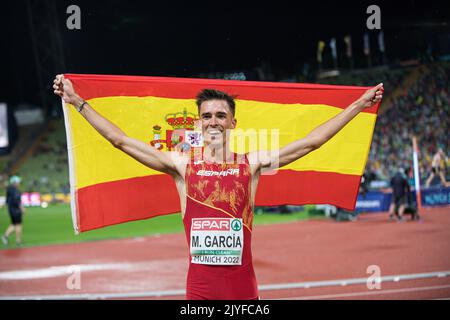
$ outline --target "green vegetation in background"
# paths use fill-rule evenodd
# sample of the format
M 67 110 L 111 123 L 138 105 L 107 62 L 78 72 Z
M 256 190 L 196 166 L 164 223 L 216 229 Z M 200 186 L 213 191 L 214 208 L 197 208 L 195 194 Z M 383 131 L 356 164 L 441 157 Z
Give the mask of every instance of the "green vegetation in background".
M 70 206 L 66 204 L 55 204 L 47 208 L 33 207 L 27 208 L 23 221 L 23 225 L 24 233 L 23 238 L 24 246 L 33 246 L 53 244 L 72 243 L 107 239 L 149 236 L 157 234 L 178 233 L 183 232 L 184 228 L 182 223 L 180 214 L 172 214 L 139 221 L 135 221 L 86 232 L 78 235 L 74 235 L 70 210 Z M 283 223 L 307 219 L 312 217 L 319 218 L 324 215 L 311 214 L 309 209 L 313 206 L 307 206 L 304 211 L 280 214 L 272 213 L 264 213 L 255 215 L 254 224 L 258 225 L 262 224 Z M 6 207 L 3 207 L 0 211 L 0 232 L 3 233 L 10 222 Z M 10 236 L 9 248 L 15 248 L 15 236 L 14 234 Z M 4 249 L 7 248 L 0 244 L 0 248 Z

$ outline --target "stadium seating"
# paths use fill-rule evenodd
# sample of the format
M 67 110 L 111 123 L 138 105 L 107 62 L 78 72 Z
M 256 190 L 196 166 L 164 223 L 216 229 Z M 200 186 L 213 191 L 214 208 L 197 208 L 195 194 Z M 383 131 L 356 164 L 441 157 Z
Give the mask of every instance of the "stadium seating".
M 388 180 L 399 166 L 409 170 L 410 176 L 412 172 L 412 135 L 416 136 L 418 140 L 420 151 L 419 155 L 421 183 L 423 184 L 428 176 L 433 154 L 440 146 L 445 152 L 449 152 L 449 143 L 448 136 L 450 121 L 450 99 L 449 95 L 450 83 L 450 62 L 435 62 L 412 67 L 393 69 L 380 68 L 363 72 L 346 74 L 330 79 L 323 79 L 317 82 L 328 84 L 355 85 L 370 86 L 382 82 L 387 90 L 378 116 L 366 171 L 366 175 L 375 175 L 377 180 Z
M 414 134 L 418 138 L 419 148 L 420 173 L 422 184 L 427 177 L 433 154 L 438 148 L 442 148 L 445 153 L 449 151 L 449 144 L 448 135 L 450 123 L 450 99 L 449 95 L 450 77 L 450 63 L 434 63 L 422 66 L 416 81 L 406 90 L 404 94 L 392 100 L 392 105 L 378 118 L 370 154 L 370 165 L 383 178 L 391 176 L 397 167 L 412 168 L 412 145 L 411 138 Z
M 43 134 L 39 144 L 32 150 L 32 153 L 18 171 L 18 174 L 23 177 L 22 189 L 29 192 L 36 191 L 43 193 L 69 193 L 69 182 L 68 163 L 65 131 L 63 119 L 50 121 L 48 128 Z

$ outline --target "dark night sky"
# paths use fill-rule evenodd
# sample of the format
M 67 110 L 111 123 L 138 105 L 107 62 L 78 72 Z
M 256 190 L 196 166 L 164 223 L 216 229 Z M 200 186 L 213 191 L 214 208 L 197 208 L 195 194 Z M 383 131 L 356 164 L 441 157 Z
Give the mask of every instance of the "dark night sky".
M 353 36 L 354 50 L 357 59 L 362 57 L 362 35 L 366 30 L 366 7 L 372 3 L 381 6 L 382 26 L 385 34 L 388 57 L 405 59 L 415 57 L 417 50 L 422 50 L 435 35 L 449 31 L 449 6 L 443 1 L 392 1 L 386 2 L 360 1 L 355 4 L 344 1 L 318 1 L 282 3 L 211 1 L 201 4 L 195 1 L 163 2 L 155 6 L 156 1 L 133 1 L 105 0 L 97 1 L 57 0 L 57 13 L 63 41 L 66 69 L 59 72 L 194 77 L 203 72 L 228 72 L 250 69 L 260 66 L 263 61 L 269 64 L 275 69 L 290 73 L 300 70 L 305 62 L 314 63 L 317 41 L 321 39 L 328 41 L 333 37 L 338 37 L 338 50 L 343 48 L 342 38 L 346 33 Z M 2 49 L 0 53 L 0 100 L 15 104 L 21 102 L 39 103 L 37 91 L 35 71 L 25 0 L 2 2 L 0 18 Z M 68 31 L 65 25 L 68 16 L 65 11 L 69 4 L 80 5 L 82 18 L 82 31 Z M 372 31 L 372 49 L 376 50 L 376 31 Z

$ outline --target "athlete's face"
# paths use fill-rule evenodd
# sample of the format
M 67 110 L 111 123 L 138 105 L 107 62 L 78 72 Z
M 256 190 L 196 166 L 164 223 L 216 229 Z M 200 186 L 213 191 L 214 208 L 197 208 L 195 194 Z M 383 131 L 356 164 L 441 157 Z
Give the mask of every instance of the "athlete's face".
M 226 141 L 226 133 L 227 129 L 234 129 L 236 125 L 236 120 L 233 115 L 229 107 L 227 102 L 223 100 L 209 100 L 203 102 L 200 107 L 200 117 L 202 124 L 202 131 L 205 144 L 206 143 L 222 143 Z

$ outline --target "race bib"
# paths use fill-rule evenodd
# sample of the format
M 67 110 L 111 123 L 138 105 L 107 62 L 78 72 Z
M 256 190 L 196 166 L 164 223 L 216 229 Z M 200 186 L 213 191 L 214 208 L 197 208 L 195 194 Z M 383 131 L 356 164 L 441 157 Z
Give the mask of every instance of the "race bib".
M 191 225 L 190 253 L 192 258 L 191 262 L 196 264 L 217 265 L 242 265 L 242 256 L 244 241 L 242 219 L 235 218 L 193 218 Z

